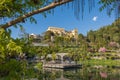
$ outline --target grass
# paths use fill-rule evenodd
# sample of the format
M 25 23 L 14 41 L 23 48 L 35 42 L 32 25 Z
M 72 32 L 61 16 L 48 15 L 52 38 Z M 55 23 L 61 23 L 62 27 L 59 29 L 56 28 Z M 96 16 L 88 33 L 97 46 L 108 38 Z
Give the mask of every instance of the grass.
M 82 62 L 82 64 L 91 65 L 100 65 L 107 66 L 105 65 L 110 66 L 120 66 L 120 60 L 97 60 L 94 59 L 90 60 L 86 60 Z

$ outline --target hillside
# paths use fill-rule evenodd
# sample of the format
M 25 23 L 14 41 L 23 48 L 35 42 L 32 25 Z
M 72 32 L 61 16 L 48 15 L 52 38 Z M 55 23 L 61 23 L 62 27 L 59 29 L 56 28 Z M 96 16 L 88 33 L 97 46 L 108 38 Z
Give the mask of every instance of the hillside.
M 94 31 L 92 31 L 92 30 L 87 33 L 87 42 L 89 42 L 89 45 L 93 48 L 99 49 L 101 47 L 105 47 L 109 49 L 113 48 L 116 49 L 120 47 L 120 20 L 116 20 L 115 22 L 110 25 L 102 27 L 98 30 Z

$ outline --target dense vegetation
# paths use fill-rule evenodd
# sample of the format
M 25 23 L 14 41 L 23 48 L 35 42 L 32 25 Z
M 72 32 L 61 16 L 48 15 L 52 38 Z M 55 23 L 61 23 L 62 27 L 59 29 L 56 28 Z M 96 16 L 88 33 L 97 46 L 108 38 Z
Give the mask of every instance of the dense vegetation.
M 108 49 L 119 49 L 120 39 L 119 35 L 120 37 L 120 26 L 118 21 L 120 20 L 118 20 L 116 21 L 112 24 L 107 26 L 105 26 L 96 31 L 92 31 L 92 30 L 88 32 L 87 37 L 87 43 L 88 41 L 90 45 L 93 49 L 97 50 L 101 47 L 106 47 Z M 113 41 L 113 45 L 112 43 Z
M 96 64 L 96 60 L 93 60 L 96 57 L 100 57 L 105 60 L 108 59 L 107 62 L 102 63 L 102 61 L 97 60 L 100 64 L 105 65 L 111 65 L 111 63 L 114 65 L 118 65 L 119 67 L 119 61 L 111 61 L 113 60 L 120 59 L 120 58 L 118 55 L 120 54 L 115 52 L 119 52 L 120 46 L 120 29 L 119 20 L 116 20 L 115 22 L 110 25 L 100 28 L 99 30 L 93 31 L 92 30 L 88 32 L 87 36 L 85 36 L 81 34 L 78 35 L 78 39 L 71 38 L 63 36 L 57 36 L 57 34 L 53 34 L 52 32 L 46 32 L 45 34 L 40 41 L 37 41 L 37 43 L 47 43 L 50 45 L 48 46 L 34 46 L 30 43 L 34 42 L 35 39 L 24 35 L 21 39 L 14 39 L 10 37 L 11 32 L 12 31 L 8 30 L 1 29 L 0 34 L 1 35 L 0 38 L 1 41 L 0 46 L 1 46 L 0 53 L 0 64 L 3 66 L 0 66 L 0 77 L 6 77 L 6 79 L 20 79 L 24 77 L 29 76 L 35 73 L 33 69 L 33 67 L 27 68 L 27 67 L 31 65 L 30 61 L 34 59 L 36 55 L 38 57 L 45 56 L 44 59 L 46 59 L 47 54 L 52 54 L 53 59 L 55 59 L 55 53 L 60 52 L 65 52 L 70 53 L 69 55 L 74 61 L 86 61 L 86 62 L 88 64 Z M 38 70 L 40 70 L 43 68 L 39 66 L 43 65 L 40 63 L 38 63 L 33 66 Z M 106 49 L 105 52 L 99 51 L 99 50 L 101 47 Z M 54 40 L 51 41 L 51 37 L 49 36 L 54 36 Z M 28 68 L 32 73 L 29 74 L 29 72 L 27 70 Z M 105 53 L 106 51 L 110 51 L 106 53 Z M 88 61 L 85 60 L 91 60 L 89 61 Z
M 46 41 L 44 42 L 47 42 L 51 45 L 47 47 L 36 47 L 31 44 L 31 40 L 33 39 L 26 37 L 24 37 L 20 39 L 13 39 L 11 36 L 11 32 L 8 28 L 7 30 L 6 28 L 17 25 L 21 25 L 17 23 L 24 23 L 27 21 L 25 20 L 30 20 L 30 22 L 35 22 L 36 24 L 36 21 L 32 16 L 36 14 L 41 13 L 46 17 L 46 15 L 52 12 L 47 10 L 52 9 L 59 5 L 64 4 L 68 2 L 73 1 L 71 0 L 16 0 L 18 1 L 10 0 L 0 0 L 0 20 L 3 22 L 0 22 L 0 27 L 5 29 L 1 29 L 0 30 L 0 75 L 0 79 L 3 80 L 18 80 L 27 79 L 30 77 L 36 77 L 36 75 L 34 73 L 35 71 L 29 62 L 32 58 L 33 60 L 36 55 L 38 56 L 42 56 L 42 55 L 46 56 L 49 53 L 54 55 L 55 52 L 68 52 L 68 51 L 72 54 L 70 55 L 75 61 L 82 59 L 82 60 L 86 59 L 86 55 L 88 59 L 89 58 L 87 49 L 88 51 L 89 47 L 94 52 L 96 52 L 99 48 L 104 46 L 109 49 L 108 43 L 112 41 L 113 42 L 119 45 L 120 44 L 119 33 L 120 28 L 118 27 L 119 25 L 118 24 L 114 26 L 115 25 L 112 26 L 110 30 L 112 29 L 112 27 L 114 28 L 112 34 L 111 33 L 109 37 L 106 33 L 107 31 L 108 30 L 103 28 L 104 32 L 100 31 L 91 31 L 91 36 L 89 32 L 87 36 L 82 36 L 84 35 L 80 34 L 78 40 L 71 39 L 64 37 L 56 37 L 54 42 L 51 42 L 47 36 L 45 39 Z M 110 0 L 110 2 L 109 2 L 105 0 L 100 0 L 100 1 L 103 5 L 102 9 L 103 9 L 107 6 L 117 4 L 118 0 Z M 82 4 L 82 7 L 81 7 L 83 11 L 84 5 L 81 3 L 83 3 L 87 0 L 82 0 L 80 3 L 79 0 L 73 0 L 75 1 L 81 4 L 76 5 L 76 2 L 75 3 L 75 8 L 77 8 L 76 11 L 79 11 L 79 5 Z M 38 63 L 34 65 L 39 71 L 36 72 L 40 73 L 39 72 L 42 68 L 42 64 L 40 63 Z M 116 51 L 118 48 L 119 47 L 115 45 L 110 47 L 114 47 Z M 92 1 L 89 1 L 90 6 L 92 6 L 90 3 L 91 3 L 95 0 L 90 0 Z M 97 38 L 98 38 L 96 34 L 98 34 L 100 39 L 98 41 Z M 118 6 L 119 8 L 119 5 L 118 4 L 117 8 L 119 12 Z M 47 8 L 46 10 L 46 6 L 47 4 Z M 112 7 L 112 8 L 116 8 L 116 7 Z M 78 13 L 79 13 L 80 12 L 75 12 Z M 113 3 L 115 4 L 110 4 Z M 78 14 L 76 15 L 79 16 Z M 110 33 L 109 31 L 108 34 Z M 87 37 L 90 36 L 92 37 Z M 54 6 L 53 4 L 54 2 Z M 52 8 L 51 6 L 52 4 Z M 98 43 L 99 41 L 99 45 Z

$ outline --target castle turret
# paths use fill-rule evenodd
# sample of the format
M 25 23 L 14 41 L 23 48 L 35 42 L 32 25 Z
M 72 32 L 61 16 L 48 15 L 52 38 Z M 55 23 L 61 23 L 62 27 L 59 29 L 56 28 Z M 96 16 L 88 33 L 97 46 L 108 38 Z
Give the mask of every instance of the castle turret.
M 72 29 L 72 33 L 75 39 L 77 40 L 78 38 L 78 29 L 74 29 L 73 31 Z

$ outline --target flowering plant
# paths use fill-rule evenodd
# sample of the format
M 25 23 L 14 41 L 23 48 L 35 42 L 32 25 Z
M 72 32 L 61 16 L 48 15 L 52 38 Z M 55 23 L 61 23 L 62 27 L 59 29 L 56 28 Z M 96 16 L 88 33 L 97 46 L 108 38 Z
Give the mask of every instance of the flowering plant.
M 108 50 L 104 47 L 101 47 L 99 50 L 99 52 L 106 52 Z

